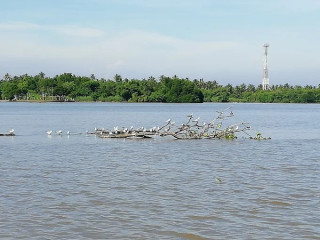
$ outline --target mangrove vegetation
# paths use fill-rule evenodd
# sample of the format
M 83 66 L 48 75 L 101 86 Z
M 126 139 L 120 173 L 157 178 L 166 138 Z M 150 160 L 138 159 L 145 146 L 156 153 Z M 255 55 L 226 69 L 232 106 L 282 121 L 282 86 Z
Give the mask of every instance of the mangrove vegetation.
M 205 81 L 202 79 L 196 79 L 192 80 L 185 78 L 161 76 L 157 79 L 153 77 L 146 79 L 130 79 L 124 78 L 120 75 L 115 75 L 113 79 L 97 79 L 93 73 L 90 77 L 84 76 L 77 76 L 71 73 L 65 73 L 52 77 L 48 77 L 42 72 L 34 76 L 26 74 L 19 76 L 13 76 L 6 74 L 0 81 L 0 100 L 21 101 L 90 101 L 113 102 L 152 102 L 175 103 L 228 102 L 250 102 L 273 103 L 320 103 L 320 84 L 317 86 L 305 85 L 307 86 L 292 86 L 287 83 L 283 85 L 272 85 L 269 90 L 263 91 L 261 85 L 256 86 L 252 84 L 235 86 L 228 84 L 224 86 L 215 81 Z

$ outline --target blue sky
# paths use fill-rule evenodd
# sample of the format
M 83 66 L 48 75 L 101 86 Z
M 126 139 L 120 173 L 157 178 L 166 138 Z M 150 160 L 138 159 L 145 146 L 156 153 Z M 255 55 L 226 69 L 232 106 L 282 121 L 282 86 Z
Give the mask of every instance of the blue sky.
M 217 81 L 221 84 L 260 84 L 262 80 L 262 71 L 263 43 L 269 43 L 269 72 L 270 84 L 315 85 L 320 84 L 320 46 L 320 0 L 270 0 L 266 1 L 252 0 L 108 0 L 0 0 L 0 78 L 7 73 L 14 75 L 28 74 L 34 75 L 42 71 L 49 76 L 69 72 L 78 75 L 90 76 L 93 72 L 98 78 L 112 78 L 116 73 L 128 78 L 147 78 L 152 75 L 157 78 L 161 75 L 194 78 Z

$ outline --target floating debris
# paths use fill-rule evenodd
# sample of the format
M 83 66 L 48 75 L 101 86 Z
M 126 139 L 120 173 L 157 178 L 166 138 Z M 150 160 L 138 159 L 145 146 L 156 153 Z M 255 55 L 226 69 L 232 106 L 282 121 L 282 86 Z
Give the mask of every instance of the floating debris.
M 216 183 L 220 183 L 218 184 L 222 183 L 222 180 L 220 178 L 215 178 Z
M 165 125 L 159 127 L 155 126 L 149 129 L 142 127 L 135 129 L 132 125 L 129 129 L 124 127 L 120 130 L 118 126 L 114 127 L 112 131 L 104 129 L 105 128 L 99 129 L 95 128 L 95 132 L 91 133 L 87 132 L 87 134 L 93 134 L 101 138 L 150 138 L 154 136 L 162 136 L 160 137 L 170 136 L 176 139 L 226 139 L 230 140 L 235 139 L 242 133 L 246 135 L 251 139 L 260 140 L 265 140 L 271 138 L 262 138 L 260 132 L 255 138 L 248 132 L 254 130 L 245 122 L 237 123 L 223 127 L 224 120 L 229 118 L 234 117 L 234 113 L 228 108 L 223 111 L 217 112 L 219 115 L 208 123 L 200 123 L 200 117 L 193 119 L 194 118 L 193 114 L 189 114 L 186 122 L 179 125 L 177 125 L 170 119 L 167 120 Z
M 272 138 L 268 137 L 263 137 L 260 132 L 257 132 L 255 137 L 250 136 L 249 138 L 251 139 L 258 140 L 269 140 Z
M 200 117 L 194 118 L 194 114 L 189 114 L 185 123 L 177 124 L 169 118 L 163 126 L 154 126 L 151 128 L 147 128 L 143 126 L 136 128 L 132 127 L 123 127 L 115 126 L 111 130 L 104 128 L 94 128 L 93 132 L 87 131 L 85 132 L 86 136 L 90 135 L 94 135 L 100 138 L 117 138 L 140 139 L 149 139 L 156 136 L 165 137 L 172 137 L 176 139 L 186 140 L 199 139 L 224 139 L 231 140 L 236 139 L 240 136 L 245 136 L 255 140 L 267 140 L 272 138 L 262 137 L 261 133 L 254 130 L 248 123 L 244 122 L 235 123 L 231 124 L 227 124 L 230 118 L 234 117 L 234 113 L 230 109 L 232 108 L 228 108 L 222 111 L 217 111 L 218 115 L 212 120 L 208 122 L 200 122 Z M 67 136 L 74 135 L 80 135 L 83 133 L 66 131 Z M 58 135 L 62 136 L 63 130 L 54 132 Z M 14 135 L 14 130 L 8 134 L 5 135 L 11 136 Z M 52 134 L 52 130 L 46 132 L 48 136 Z M 256 133 L 251 135 L 250 132 L 254 132 Z
M 14 129 L 12 129 L 8 132 L 10 133 L 0 133 L 0 136 L 15 136 Z

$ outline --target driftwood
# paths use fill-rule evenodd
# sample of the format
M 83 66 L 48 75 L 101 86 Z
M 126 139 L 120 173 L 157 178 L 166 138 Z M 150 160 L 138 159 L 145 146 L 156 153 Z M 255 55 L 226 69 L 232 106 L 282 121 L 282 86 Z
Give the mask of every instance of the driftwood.
M 10 133 L 0 133 L 0 136 L 15 136 L 14 129 L 13 129 L 8 132 Z
M 208 123 L 200 123 L 200 118 L 199 117 L 195 119 L 192 114 L 188 115 L 187 122 L 180 125 L 181 126 L 176 126 L 175 123 L 168 119 L 166 125 L 160 128 L 159 135 L 162 136 L 171 136 L 177 139 L 236 139 L 241 134 L 247 136 L 251 139 L 262 140 L 267 140 L 259 133 L 257 133 L 257 136 L 253 136 L 248 132 L 253 131 L 250 125 L 246 122 L 235 123 L 230 125 L 225 125 L 224 122 L 230 118 L 234 117 L 234 115 L 230 108 L 228 108 L 223 111 L 217 111 L 218 115 L 212 120 Z
M 0 133 L 0 136 L 15 136 L 15 134 L 13 133 Z
M 157 135 L 158 131 L 157 133 L 156 128 L 153 128 L 148 130 L 142 127 L 143 128 L 134 129 L 132 126 L 130 129 L 126 128 L 124 128 L 121 130 L 118 129 L 118 127 L 114 127 L 114 130 L 112 131 L 102 128 L 103 129 L 97 129 L 96 127 L 94 134 L 95 134 L 99 137 L 104 138 L 150 138 L 154 135 Z
M 158 127 L 154 127 L 148 130 L 143 127 L 135 129 L 133 127 L 120 129 L 116 126 L 112 131 L 103 128 L 101 129 L 97 129 L 92 133 L 102 138 L 150 138 L 157 135 L 163 137 L 170 136 L 176 139 L 181 139 L 185 140 L 190 139 L 236 139 L 241 134 L 248 137 L 249 139 L 262 140 L 271 139 L 263 137 L 258 131 L 255 136 L 249 133 L 254 131 L 249 124 L 245 122 L 235 123 L 227 126 L 224 122 L 233 117 L 234 115 L 230 107 L 225 110 L 216 112 L 219 114 L 208 123 L 200 123 L 200 118 L 194 118 L 192 114 L 188 115 L 186 122 L 178 126 L 170 119 L 167 120 L 165 125 Z

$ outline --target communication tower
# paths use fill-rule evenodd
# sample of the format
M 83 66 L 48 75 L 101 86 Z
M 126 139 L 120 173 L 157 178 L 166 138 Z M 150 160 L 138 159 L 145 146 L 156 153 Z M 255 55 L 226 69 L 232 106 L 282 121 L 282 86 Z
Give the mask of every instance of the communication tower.
M 269 89 L 269 85 L 268 68 L 268 51 L 269 43 L 268 45 L 267 43 L 263 45 L 264 49 L 264 53 L 263 66 L 263 75 L 262 88 L 263 90 L 267 90 Z

